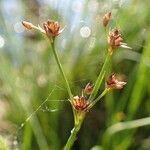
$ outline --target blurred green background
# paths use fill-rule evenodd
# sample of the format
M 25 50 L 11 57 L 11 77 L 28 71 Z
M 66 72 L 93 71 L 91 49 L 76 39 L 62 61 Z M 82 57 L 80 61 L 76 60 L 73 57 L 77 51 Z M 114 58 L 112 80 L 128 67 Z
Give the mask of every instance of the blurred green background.
M 121 30 L 125 42 L 134 49 L 130 50 L 120 49 L 114 53 L 112 63 L 110 69 L 114 72 L 124 74 L 128 82 L 124 89 L 109 93 L 93 110 L 89 112 L 79 133 L 78 138 L 74 145 L 73 149 L 78 150 L 125 150 L 129 149 L 134 150 L 150 150 L 150 126 L 145 126 L 140 128 L 118 132 L 112 135 L 108 135 L 106 131 L 114 123 L 149 117 L 150 113 L 150 32 L 150 5 L 149 0 L 53 0 L 0 0 L 0 136 L 0 150 L 6 150 L 8 145 L 10 149 L 31 150 L 61 150 L 65 144 L 70 134 L 73 124 L 73 118 L 70 105 L 67 101 L 68 95 L 56 64 L 51 50 L 46 38 L 37 32 L 31 31 L 26 31 L 22 26 L 21 22 L 24 20 L 29 21 L 36 25 L 41 24 L 48 19 L 58 20 L 62 27 L 66 26 L 65 31 L 57 38 L 56 45 L 60 58 L 70 83 L 74 95 L 81 95 L 81 89 L 89 82 L 94 82 L 96 79 L 103 63 L 106 50 L 106 38 L 102 23 L 102 17 L 107 11 L 112 11 L 113 15 L 113 19 L 110 26 L 112 28 L 117 27 Z M 28 120 L 26 120 L 48 96 L 53 88 L 54 91 L 45 104 Z M 23 122 L 24 126 L 20 128 Z

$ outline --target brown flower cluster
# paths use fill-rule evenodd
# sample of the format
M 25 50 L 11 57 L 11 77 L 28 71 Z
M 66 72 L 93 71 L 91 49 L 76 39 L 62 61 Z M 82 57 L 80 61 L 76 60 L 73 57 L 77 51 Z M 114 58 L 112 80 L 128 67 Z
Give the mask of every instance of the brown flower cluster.
M 122 44 L 123 40 L 123 39 L 118 29 L 116 29 L 110 32 L 109 33 L 109 34 L 107 39 L 108 43 L 109 46 L 108 51 L 111 56 L 113 54 L 113 50 L 116 48 L 120 47 L 123 43 Z
M 122 81 L 119 81 L 116 76 L 116 74 L 112 73 L 114 74 L 110 75 L 106 81 L 106 88 L 109 89 L 121 89 L 125 86 L 123 85 L 126 85 L 126 82 Z
M 48 20 L 48 21 L 43 23 L 43 26 L 47 36 L 50 38 L 53 38 L 59 35 L 63 30 L 64 29 L 60 29 L 60 26 L 58 22 L 56 21 L 52 21 Z
M 72 102 L 74 109 L 78 110 L 76 111 L 80 111 L 87 112 L 88 110 L 89 102 L 85 99 L 86 98 L 82 96 L 78 97 L 80 96 L 75 96 Z
M 83 90 L 82 95 L 83 96 L 75 96 L 72 103 L 75 110 L 76 108 L 77 111 L 81 111 L 86 112 L 88 111 L 88 107 L 90 103 L 89 104 L 88 98 L 89 94 L 90 96 L 93 90 L 93 86 L 94 87 L 92 84 L 88 83 Z
M 120 35 L 122 34 L 120 34 L 118 29 L 117 29 L 113 30 L 113 31 L 109 33 L 108 37 L 107 41 L 108 39 L 108 44 L 113 48 L 121 47 L 119 46 L 122 44 L 123 40 L 122 36 Z

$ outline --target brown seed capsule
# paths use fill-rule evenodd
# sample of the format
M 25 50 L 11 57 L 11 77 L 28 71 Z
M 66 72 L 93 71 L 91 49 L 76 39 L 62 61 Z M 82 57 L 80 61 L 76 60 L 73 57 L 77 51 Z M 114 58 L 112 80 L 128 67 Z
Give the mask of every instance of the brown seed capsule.
M 103 18 L 103 25 L 105 28 L 108 24 L 111 18 L 112 14 L 113 13 L 109 12 L 105 14 Z
M 94 86 L 89 83 L 88 83 L 84 89 L 84 93 L 87 95 L 90 95 L 92 93 L 93 89 Z
M 126 43 L 123 43 L 123 39 L 121 35 L 122 34 L 120 34 L 118 29 L 114 29 L 116 30 L 111 31 L 109 34 L 107 39 L 109 47 L 108 51 L 110 54 L 111 56 L 113 53 L 114 49 L 120 47 L 129 49 L 133 49 L 130 47 L 128 47 Z
M 121 35 L 122 34 L 120 34 L 118 29 L 117 29 L 113 30 L 113 31 L 109 33 L 107 41 L 108 41 L 109 47 L 108 52 L 109 50 L 110 55 L 112 55 L 113 51 L 113 49 L 120 47 L 123 41 L 123 39 Z
M 75 96 L 72 103 L 73 107 L 78 111 L 82 111 L 87 112 L 88 110 L 89 102 L 82 96 L 78 97 L 80 96 Z
M 106 88 L 111 89 L 122 89 L 125 84 L 127 83 L 123 81 L 120 81 L 117 79 L 115 74 L 113 74 L 109 76 L 106 82 Z
M 118 29 L 115 29 L 115 30 L 109 33 L 108 40 L 108 44 L 113 48 L 119 47 L 123 41 L 123 38 L 121 36 L 121 34 L 120 34 Z
M 23 21 L 22 24 L 25 28 L 29 30 L 33 29 L 33 24 L 29 22 Z
M 43 23 L 43 26 L 46 33 L 49 38 L 53 38 L 59 35 L 63 30 L 64 29 L 60 30 L 60 26 L 58 22 L 56 21 L 52 21 L 48 20 L 48 21 Z

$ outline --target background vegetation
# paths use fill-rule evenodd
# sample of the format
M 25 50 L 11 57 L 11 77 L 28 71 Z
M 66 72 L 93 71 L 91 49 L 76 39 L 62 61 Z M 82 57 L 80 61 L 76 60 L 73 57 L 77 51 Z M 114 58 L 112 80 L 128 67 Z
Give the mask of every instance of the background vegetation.
M 150 111 L 150 30 L 150 21 L 149 12 L 150 4 L 148 0 L 141 1 L 141 0 L 81 0 L 1 0 L 0 3 L 0 136 L 0 150 L 7 149 L 6 145 L 10 145 L 10 149 L 38 150 L 59 150 L 64 146 L 70 134 L 70 131 L 73 126 L 73 122 L 70 104 L 66 101 L 68 97 L 63 81 L 60 75 L 48 43 L 42 35 L 36 32 L 25 31 L 21 25 L 21 21 L 25 20 L 42 26 L 42 22 L 51 19 L 57 20 L 61 23 L 62 27 L 66 26 L 65 30 L 57 39 L 57 47 L 61 61 L 64 67 L 70 82 L 73 91 L 77 96 L 81 90 L 89 81 L 94 82 L 101 68 L 106 50 L 106 39 L 104 30 L 101 23 L 102 17 L 106 12 L 111 10 L 115 21 L 111 22 L 112 28 L 116 26 L 121 29 L 124 38 L 126 43 L 134 49 L 128 50 L 120 49 L 114 53 L 111 69 L 118 73 L 124 74 L 128 83 L 126 87 L 120 91 L 114 91 L 105 96 L 101 102 L 88 114 L 75 143 L 74 149 L 85 150 L 98 150 L 102 149 L 123 150 L 129 149 L 146 150 L 150 149 L 150 129 L 148 125 L 137 129 L 124 130 L 116 133 L 109 133 L 110 126 L 116 123 L 149 117 Z M 27 120 L 26 120 L 48 96 L 52 89 L 54 90 L 47 103 L 35 113 Z M 20 128 L 21 124 L 25 126 Z M 15 139 L 17 131 L 17 140 Z

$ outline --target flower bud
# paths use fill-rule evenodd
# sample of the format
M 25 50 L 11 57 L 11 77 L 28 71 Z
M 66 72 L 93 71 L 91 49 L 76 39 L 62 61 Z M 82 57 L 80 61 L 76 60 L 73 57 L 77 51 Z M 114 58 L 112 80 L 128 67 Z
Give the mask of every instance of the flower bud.
M 117 75 L 113 74 L 111 75 L 110 75 L 106 81 L 106 88 L 109 89 L 122 89 L 125 84 L 126 86 L 126 82 L 123 81 L 119 81 L 116 76 Z
M 94 86 L 89 83 L 88 83 L 84 89 L 84 93 L 87 95 L 90 95 L 92 93 L 93 89 Z
M 29 30 L 33 29 L 33 24 L 29 22 L 23 21 L 22 24 L 25 28 Z
M 112 14 L 113 13 L 109 12 L 105 14 L 103 18 L 103 25 L 105 28 L 108 24 L 111 18 Z

